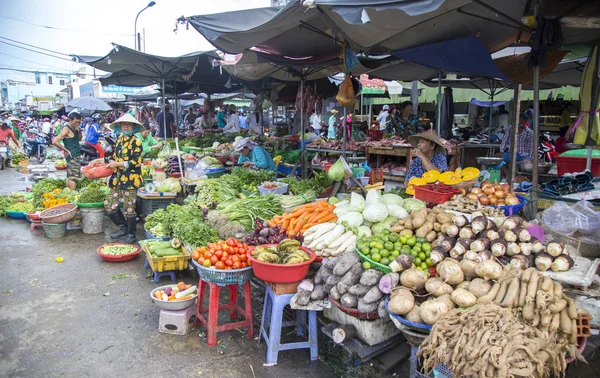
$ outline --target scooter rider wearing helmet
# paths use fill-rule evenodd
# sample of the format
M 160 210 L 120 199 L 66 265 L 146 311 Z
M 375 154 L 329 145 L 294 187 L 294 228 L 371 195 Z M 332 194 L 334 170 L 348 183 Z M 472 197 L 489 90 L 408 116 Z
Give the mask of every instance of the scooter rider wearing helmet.
M 76 182 L 82 178 L 81 169 L 81 164 L 80 147 L 79 143 L 82 137 L 80 126 L 82 119 L 81 115 L 76 109 L 68 114 L 68 123 L 61 130 L 57 137 L 53 140 L 52 144 L 63 151 L 67 164 L 67 186 L 74 191 L 76 188 Z
M 86 133 L 85 142 L 89 145 L 93 147 L 98 153 L 99 158 L 104 158 L 104 151 L 101 145 L 98 140 L 102 135 L 99 124 L 101 121 L 101 115 L 97 113 L 92 115 L 92 122 L 89 126 Z

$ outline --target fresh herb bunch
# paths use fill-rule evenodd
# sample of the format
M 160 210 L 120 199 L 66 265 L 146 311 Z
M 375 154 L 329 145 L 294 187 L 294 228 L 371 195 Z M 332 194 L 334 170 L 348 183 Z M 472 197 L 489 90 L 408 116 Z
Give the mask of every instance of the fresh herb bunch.
M 235 167 L 230 175 L 236 176 L 240 179 L 243 184 L 259 185 L 264 182 L 273 181 L 277 178 L 275 172 L 273 172 L 262 170 L 244 169 L 239 167 Z
M 78 202 L 81 203 L 96 203 L 105 201 L 106 194 L 101 190 L 102 186 L 98 183 L 94 182 L 79 191 L 79 195 Z
M 401 188 L 399 187 L 390 190 L 389 193 L 398 195 L 399 196 L 405 199 L 408 198 L 409 198 L 409 196 L 406 192 L 405 188 Z
M 247 231 L 253 230 L 255 225 L 256 219 L 265 220 L 270 220 L 273 216 L 282 214 L 282 210 L 280 202 L 280 196 L 276 195 L 263 195 L 253 194 L 243 199 L 232 199 L 221 204 L 216 208 L 232 222 L 237 222 L 243 225 Z
M 208 224 L 204 222 L 204 217 L 202 211 L 196 206 L 186 205 L 182 206 L 175 204 L 171 204 L 165 209 L 159 209 L 155 211 L 146 218 L 145 229 L 149 230 L 159 225 L 163 231 L 167 234 L 173 233 L 173 236 L 179 238 L 194 247 L 205 245 L 210 242 L 215 242 L 219 240 L 217 231 L 211 228 Z
M 312 178 L 303 180 L 299 180 L 294 177 L 287 177 L 280 180 L 288 184 L 288 190 L 294 194 L 298 194 L 297 195 L 305 193 L 309 191 L 314 191 L 317 195 L 323 193 L 325 189 L 333 185 L 333 181 L 329 178 L 326 172 L 319 173 L 315 173 Z

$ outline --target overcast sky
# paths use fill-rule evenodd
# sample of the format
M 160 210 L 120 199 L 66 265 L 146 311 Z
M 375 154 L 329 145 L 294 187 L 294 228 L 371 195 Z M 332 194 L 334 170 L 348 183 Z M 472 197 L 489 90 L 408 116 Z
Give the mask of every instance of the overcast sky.
M 99 56 L 107 54 L 112 46 L 112 42 L 134 48 L 134 21 L 137 13 L 149 3 L 145 0 L 0 0 L 0 36 L 24 43 L 41 47 L 61 53 Z M 192 52 L 209 50 L 214 48 L 194 29 L 187 30 L 181 25 L 178 32 L 174 33 L 175 21 L 180 15 L 190 16 L 270 6 L 270 0 L 156 0 L 156 5 L 145 10 L 139 17 L 137 25 L 138 33 L 145 29 L 146 37 L 146 53 L 167 56 L 176 56 Z M 68 61 L 42 55 L 5 44 L 0 42 L 0 68 L 18 68 L 28 70 L 37 70 L 65 72 L 77 69 L 79 65 Z M 0 69 L 0 80 L 12 79 L 23 80 L 30 76 L 19 72 Z M 0 41 L 17 44 L 1 38 Z

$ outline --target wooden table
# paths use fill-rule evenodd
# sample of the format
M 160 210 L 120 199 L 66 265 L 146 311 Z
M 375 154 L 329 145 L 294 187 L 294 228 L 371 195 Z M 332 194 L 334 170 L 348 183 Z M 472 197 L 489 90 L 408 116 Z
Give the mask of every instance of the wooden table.
M 495 150 L 500 148 L 500 144 L 483 144 L 463 143 L 456 147 L 457 152 L 460 156 L 459 160 L 460 162 L 460 167 L 479 167 L 480 165 L 476 160 L 477 157 L 488 156 L 494 156 Z M 470 151 L 465 151 L 468 149 Z

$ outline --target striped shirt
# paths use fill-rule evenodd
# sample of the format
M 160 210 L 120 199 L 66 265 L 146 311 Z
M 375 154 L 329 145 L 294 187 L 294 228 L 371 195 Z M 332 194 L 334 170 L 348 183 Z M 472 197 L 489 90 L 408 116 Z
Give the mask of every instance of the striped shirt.
M 525 130 L 517 134 L 517 144 L 516 149 L 518 154 L 523 155 L 532 156 L 533 150 L 533 131 L 525 126 Z M 510 138 L 512 126 L 510 126 L 506 132 L 500 146 L 500 152 L 504 152 L 510 145 Z

